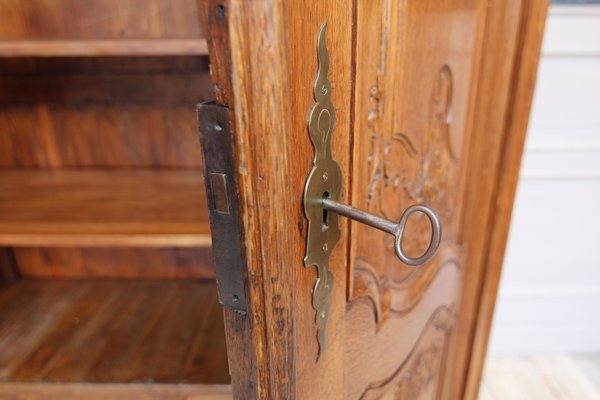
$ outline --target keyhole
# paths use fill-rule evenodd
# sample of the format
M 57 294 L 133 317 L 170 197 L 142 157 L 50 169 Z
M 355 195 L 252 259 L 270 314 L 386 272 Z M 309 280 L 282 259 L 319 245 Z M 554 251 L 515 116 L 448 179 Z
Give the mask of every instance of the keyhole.
M 322 210 L 322 231 L 326 231 L 328 228 L 328 209 L 327 211 L 324 207 Z M 324 199 L 328 199 L 330 195 L 328 191 L 324 192 L 322 198 Z

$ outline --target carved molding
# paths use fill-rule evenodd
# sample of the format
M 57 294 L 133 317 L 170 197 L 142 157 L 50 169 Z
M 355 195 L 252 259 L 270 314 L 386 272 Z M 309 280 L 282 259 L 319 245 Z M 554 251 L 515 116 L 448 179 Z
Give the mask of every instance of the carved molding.
M 384 198 L 391 205 L 402 201 L 407 204 L 422 203 L 434 208 L 447 227 L 455 217 L 459 180 L 459 164 L 451 145 L 450 134 L 453 113 L 452 108 L 454 84 L 452 69 L 445 63 L 439 69 L 431 96 L 431 110 L 426 130 L 423 134 L 422 152 L 418 151 L 409 134 L 400 132 L 385 136 L 382 132 L 383 94 L 381 79 L 369 89 L 369 96 L 372 106 L 367 115 L 367 124 L 370 136 L 370 146 L 368 159 L 369 175 L 366 197 L 368 210 L 392 218 L 383 201 Z M 427 266 L 413 269 L 399 280 L 382 273 L 381 269 L 373 267 L 369 254 L 358 253 L 353 261 L 352 286 L 349 301 L 365 296 L 372 302 L 378 327 L 391 314 L 400 314 L 414 307 L 440 270 L 451 265 L 459 269 L 461 253 L 460 244 L 456 239 L 446 237 L 442 245 L 449 249 L 451 256 L 436 257 Z M 415 222 L 404 245 L 408 252 L 417 253 L 428 245 L 430 227 L 423 216 L 414 216 Z M 380 251 L 393 251 L 393 246 L 383 238 L 385 245 Z M 419 296 L 410 290 L 413 284 L 418 288 Z M 417 164 L 409 173 L 406 163 Z M 391 203 L 389 199 L 397 200 Z
M 449 336 L 456 322 L 456 316 L 454 312 L 454 307 L 440 306 L 432 314 L 417 342 L 403 364 L 388 377 L 378 382 L 370 384 L 361 395 L 359 399 L 376 399 L 385 394 L 393 393 L 393 398 L 400 400 L 416 399 L 431 385 L 440 378 L 440 374 L 447 350 Z
M 438 205 L 441 201 L 435 201 L 431 196 L 436 191 L 443 191 L 446 195 L 455 183 L 448 174 L 450 168 L 454 170 L 457 159 L 450 140 L 450 127 L 452 122 L 453 76 L 449 66 L 445 63 L 439 70 L 432 96 L 432 110 L 427 132 L 424 132 L 426 143 L 424 152 L 420 154 L 407 133 L 397 132 L 388 137 L 381 132 L 382 104 L 383 91 L 380 82 L 370 88 L 369 93 L 373 106 L 368 112 L 367 119 L 371 141 L 368 161 L 370 181 L 367 187 L 367 203 L 371 211 L 382 214 L 389 219 L 381 200 L 386 197 L 383 191 L 403 189 L 409 200 L 422 203 Z M 414 159 L 419 159 L 419 168 L 414 176 L 408 176 L 399 153 Z
M 454 216 L 456 205 L 455 193 L 458 182 L 457 159 L 450 140 L 450 129 L 452 121 L 452 108 L 453 84 L 452 71 L 448 65 L 443 65 L 439 71 L 432 98 L 432 115 L 426 135 L 426 149 L 424 153 L 419 159 L 419 167 L 414 177 L 407 176 L 404 169 L 399 168 L 401 185 L 407 197 L 411 201 L 427 204 L 435 208 L 442 219 L 451 220 Z M 394 137 L 404 137 L 409 140 L 407 135 L 398 134 Z
M 450 268 L 460 271 L 461 267 L 461 253 L 459 248 L 453 247 L 451 243 L 444 243 L 439 250 L 441 254 L 445 254 L 444 258 L 437 257 L 433 259 L 432 264 L 419 274 L 412 274 L 410 278 L 402 281 L 396 281 L 387 276 L 379 276 L 375 268 L 363 259 L 355 259 L 353 267 L 354 293 L 351 302 L 365 296 L 372 304 L 376 323 L 378 328 L 393 314 L 399 316 L 412 310 L 420 301 L 431 284 L 445 269 Z

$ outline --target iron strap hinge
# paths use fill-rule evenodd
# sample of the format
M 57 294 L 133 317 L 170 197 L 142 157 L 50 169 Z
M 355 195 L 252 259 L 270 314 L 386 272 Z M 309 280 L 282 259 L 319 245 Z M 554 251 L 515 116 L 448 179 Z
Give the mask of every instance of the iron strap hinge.
M 238 187 L 233 159 L 233 144 L 231 134 L 230 110 L 226 107 L 217 105 L 213 102 L 198 104 L 197 110 L 201 144 L 204 160 L 204 174 L 208 208 L 209 208 L 213 252 L 220 303 L 229 308 L 246 313 L 247 309 L 245 287 L 246 277 L 244 266 L 244 256 L 242 250 L 242 230 L 239 215 Z

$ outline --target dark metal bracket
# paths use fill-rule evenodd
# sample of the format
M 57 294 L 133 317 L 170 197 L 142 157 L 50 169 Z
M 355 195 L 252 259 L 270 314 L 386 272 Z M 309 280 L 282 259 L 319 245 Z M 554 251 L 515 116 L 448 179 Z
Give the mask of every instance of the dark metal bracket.
M 242 251 L 242 240 L 239 213 L 238 188 L 233 160 L 233 148 L 231 134 L 230 110 L 226 107 L 217 105 L 213 102 L 199 104 L 197 109 L 200 134 L 200 140 L 204 158 L 204 173 L 208 207 L 209 207 L 213 251 L 220 304 L 229 308 L 246 313 L 247 309 L 245 289 L 244 259 Z

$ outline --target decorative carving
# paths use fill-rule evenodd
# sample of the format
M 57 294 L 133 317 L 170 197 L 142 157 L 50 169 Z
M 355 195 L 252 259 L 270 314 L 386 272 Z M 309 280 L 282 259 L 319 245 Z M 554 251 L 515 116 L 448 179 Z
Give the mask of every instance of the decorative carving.
M 450 133 L 454 84 L 452 72 L 449 66 L 445 64 L 440 67 L 433 87 L 430 118 L 423 136 L 423 152 L 419 152 L 408 134 L 400 132 L 388 136 L 380 134 L 383 111 L 381 78 L 377 77 L 377 84 L 369 88 L 369 97 L 373 107 L 368 111 L 367 120 L 371 145 L 368 160 L 370 181 L 367 190 L 367 207 L 374 212 L 393 219 L 397 203 L 388 201 L 404 196 L 406 203 L 423 203 L 437 210 L 445 225 L 450 225 L 456 208 L 459 178 L 459 165 L 451 144 Z M 409 291 L 409 286 L 415 283 L 424 284 L 422 292 L 444 265 L 431 265 L 407 271 L 407 275 L 397 279 L 382 274 L 369 265 L 368 255 L 361 254 L 353 262 L 353 284 L 351 298 L 366 296 L 372 301 L 378 324 L 385 320 L 389 312 L 402 312 L 394 305 L 401 302 L 395 299 L 401 297 L 402 311 L 419 299 L 402 294 Z M 417 253 L 428 245 L 430 226 L 421 215 L 415 215 L 414 220 L 403 246 L 410 252 Z M 445 245 L 452 252 L 453 265 L 459 266 L 460 245 L 449 239 Z M 407 162 L 417 163 L 416 168 L 409 172 Z M 387 250 L 393 251 L 393 243 L 384 242 Z M 393 205 L 394 209 L 385 209 Z M 442 263 L 448 263 L 447 257 Z
M 410 179 L 400 170 L 402 177 L 402 186 L 408 198 L 414 201 L 433 204 L 443 218 L 448 219 L 452 218 L 455 202 L 452 189 L 456 186 L 457 180 L 456 168 L 452 166 L 457 160 L 450 143 L 450 127 L 452 120 L 453 79 L 451 70 L 448 65 L 443 65 L 439 72 L 433 95 L 433 114 L 426 137 L 426 151 L 420 159 L 419 168 L 414 178 Z
M 379 398 L 384 394 L 393 391 L 395 400 L 417 399 L 439 376 L 447 347 L 449 335 L 455 324 L 456 317 L 452 307 L 440 306 L 431 316 L 421 335 L 406 360 L 400 367 L 384 380 L 370 385 L 362 394 L 361 399 L 372 399 Z
M 341 190 L 342 174 L 340 166 L 332 159 L 331 146 L 331 135 L 335 121 L 335 112 L 331 99 L 331 84 L 328 78 L 329 62 L 329 56 L 326 45 L 325 36 L 327 24 L 323 24 L 320 30 L 317 41 L 318 69 L 313 90 L 315 102 L 308 115 L 308 131 L 314 147 L 314 155 L 313 166 L 307 179 L 304 194 L 304 210 L 308 220 L 307 246 L 304 261 L 305 267 L 313 265 L 317 266 L 318 276 L 313 291 L 313 306 L 316 311 L 317 339 L 319 344 L 319 357 L 323 350 L 325 342 L 325 330 L 329 308 L 329 299 L 333 286 L 333 276 L 329 270 L 328 265 L 330 253 L 340 237 L 337 214 L 333 213 L 325 214 L 320 203 L 316 205 L 314 199 L 322 199 L 323 195 L 333 200 L 338 200 Z
M 397 385 L 394 397 L 399 400 L 413 399 L 417 399 L 420 394 L 432 383 L 437 376 L 441 368 L 441 364 L 443 357 L 443 352 L 445 348 L 446 337 L 438 337 L 433 341 L 429 347 L 417 353 L 410 369 L 405 372 Z
M 354 298 L 365 297 L 369 299 L 374 309 L 375 319 L 378 329 L 390 314 L 403 314 L 413 309 L 419 302 L 425 293 L 425 290 L 411 290 L 411 286 L 415 285 L 420 288 L 427 288 L 446 268 L 453 268 L 458 271 L 461 267 L 460 261 L 454 254 L 459 253 L 458 249 L 449 249 L 452 256 L 445 258 L 434 268 L 429 268 L 421 274 L 414 274 L 410 280 L 397 282 L 384 275 L 380 277 L 374 267 L 369 264 L 365 259 L 356 259 L 353 270 L 354 276 Z
M 451 69 L 448 65 L 443 65 L 439 71 L 433 95 L 433 111 L 428 130 L 425 135 L 427 141 L 426 150 L 420 157 L 414 145 L 407 134 L 398 132 L 392 135 L 389 139 L 379 133 L 379 122 L 382 112 L 381 98 L 382 94 L 379 84 L 371 87 L 369 94 L 374 106 L 369 112 L 367 118 L 371 139 L 371 149 L 368 159 L 368 164 L 370 168 L 370 181 L 367 191 L 367 205 L 376 205 L 376 211 L 389 218 L 381 201 L 386 197 L 384 191 L 390 189 L 395 191 L 401 187 L 411 201 L 436 206 L 444 205 L 444 200 L 448 197 L 448 193 L 454 182 L 450 174 L 449 161 L 456 162 L 456 157 L 451 147 L 449 135 L 452 116 L 453 81 Z M 413 159 L 419 157 L 419 167 L 416 176 L 409 177 L 406 170 L 398 161 L 396 148 L 400 148 L 404 154 Z M 446 214 L 452 211 L 453 207 L 445 206 Z M 436 199 L 431 197 L 437 193 L 441 193 Z

